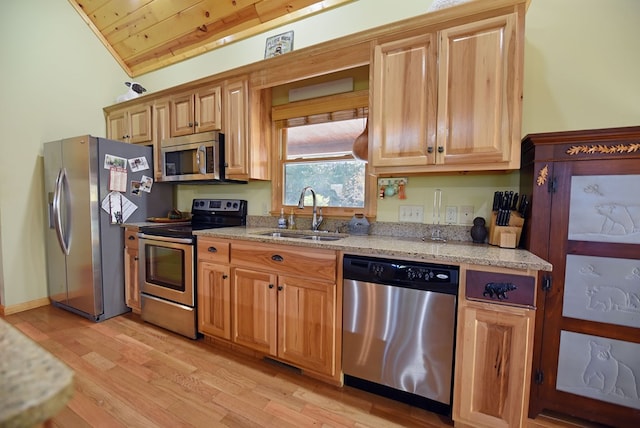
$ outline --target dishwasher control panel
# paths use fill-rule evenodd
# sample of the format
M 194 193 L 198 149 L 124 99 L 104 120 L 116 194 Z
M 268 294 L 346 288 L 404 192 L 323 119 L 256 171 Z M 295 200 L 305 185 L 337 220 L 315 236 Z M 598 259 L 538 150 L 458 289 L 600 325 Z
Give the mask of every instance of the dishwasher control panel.
M 358 256 L 344 256 L 344 278 L 409 288 L 430 290 L 434 289 L 441 292 L 456 294 L 459 280 L 459 267 L 450 265 L 442 265 L 436 264 Z

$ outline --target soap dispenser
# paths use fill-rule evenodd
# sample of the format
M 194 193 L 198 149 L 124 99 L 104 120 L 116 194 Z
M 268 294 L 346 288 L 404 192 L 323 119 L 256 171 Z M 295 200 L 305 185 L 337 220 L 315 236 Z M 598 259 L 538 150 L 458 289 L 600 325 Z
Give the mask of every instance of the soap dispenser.
M 288 229 L 292 229 L 290 230 L 296 229 L 295 220 L 294 210 L 292 209 L 290 214 L 289 216 Z
M 281 229 L 286 229 L 287 227 L 287 221 L 284 214 L 284 210 L 282 207 L 281 210 L 280 216 L 278 220 L 278 228 Z

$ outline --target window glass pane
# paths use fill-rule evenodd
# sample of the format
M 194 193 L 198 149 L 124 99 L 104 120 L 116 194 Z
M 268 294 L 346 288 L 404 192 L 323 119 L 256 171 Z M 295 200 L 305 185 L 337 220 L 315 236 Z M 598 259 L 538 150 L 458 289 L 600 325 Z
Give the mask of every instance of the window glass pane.
M 310 124 L 288 128 L 285 129 L 286 152 L 288 160 L 304 158 L 324 157 L 343 156 L 351 153 L 354 141 L 363 132 L 365 125 L 365 119 L 361 118 L 344 120 Z
M 365 183 L 365 163 L 353 160 L 305 162 L 288 163 L 284 165 L 284 187 L 283 204 L 288 205 L 297 205 L 303 188 L 311 185 L 316 193 L 317 201 L 317 206 L 338 207 L 348 207 L 359 208 L 364 207 Z M 312 193 L 308 191 L 305 198 L 305 206 L 312 204 Z

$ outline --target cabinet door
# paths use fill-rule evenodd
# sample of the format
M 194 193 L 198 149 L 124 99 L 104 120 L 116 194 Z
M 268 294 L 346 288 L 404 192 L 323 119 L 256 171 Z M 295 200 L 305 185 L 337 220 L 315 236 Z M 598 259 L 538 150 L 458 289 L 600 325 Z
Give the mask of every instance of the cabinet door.
M 227 163 L 226 173 L 229 178 L 244 179 L 248 178 L 248 140 L 249 134 L 248 117 L 248 83 L 246 79 L 228 82 L 225 84 L 224 107 L 225 124 L 224 128 L 225 138 L 225 159 Z
M 550 288 L 541 294 L 538 304 L 542 315 L 538 318 L 534 366 L 538 380 L 532 391 L 532 414 L 545 408 L 618 427 L 638 427 L 640 422 L 640 268 L 640 207 L 637 190 L 640 186 L 640 159 L 613 157 L 634 156 L 628 149 L 638 145 L 638 135 L 622 135 L 605 142 L 594 135 L 584 135 L 582 144 L 571 135 L 572 142 L 554 147 L 554 153 L 571 154 L 577 161 L 549 162 L 544 158 L 535 164 L 536 180 L 532 198 L 537 205 L 532 211 L 531 251 L 544 257 L 553 265 L 553 271 L 547 274 L 550 278 Z M 603 160 L 584 160 L 606 155 L 613 158 Z M 547 212 L 539 212 L 543 207 L 550 207 Z M 548 224 L 546 231 L 538 226 Z
M 110 139 L 119 141 L 128 142 L 128 115 L 127 111 L 123 109 L 123 110 L 114 111 L 110 113 L 107 117 L 107 138 Z
M 278 286 L 278 356 L 299 366 L 333 376 L 335 372 L 336 330 L 335 315 L 336 283 L 317 282 L 306 279 L 280 276 Z
M 233 268 L 233 283 L 232 340 L 236 343 L 251 348 L 268 355 L 276 355 L 277 343 L 277 333 L 276 329 L 277 315 L 277 302 L 276 275 L 268 273 L 238 268 Z
M 194 133 L 195 121 L 195 105 L 194 96 L 192 92 L 184 94 L 178 95 L 171 97 L 170 106 L 170 114 L 171 120 L 170 135 L 173 137 L 184 135 L 188 135 Z
M 134 313 L 140 313 L 141 307 L 139 281 L 139 271 L 138 262 L 139 254 L 138 245 L 137 228 L 126 228 L 124 234 L 124 240 L 125 244 L 124 253 L 124 269 L 125 301 L 127 306 L 131 308 Z
M 152 110 L 151 106 L 147 104 L 131 107 L 128 111 L 128 127 L 129 143 L 150 143 L 152 140 Z
M 211 335 L 229 340 L 231 339 L 231 298 L 229 266 L 225 265 L 216 264 L 204 261 L 198 261 L 198 326 L 201 333 Z
M 170 103 L 168 99 L 163 99 L 155 102 L 153 112 L 153 151 L 154 173 L 156 181 L 162 181 L 162 170 L 163 166 L 161 148 L 162 139 L 163 140 L 170 137 Z
M 522 67 L 521 36 L 522 31 L 516 13 L 445 29 L 440 32 L 439 50 L 438 117 L 437 144 L 439 153 L 437 162 L 445 164 L 484 164 L 509 162 L 512 158 L 516 161 L 512 167 L 519 168 L 520 139 Z
M 481 303 L 465 302 L 460 309 L 458 321 L 458 334 L 456 356 L 456 367 L 453 418 L 456 423 L 468 424 L 468 426 L 493 428 L 526 426 L 526 418 L 531 367 L 531 355 L 529 343 L 533 340 L 533 327 L 535 311 L 531 310 Z
M 371 125 L 372 131 L 373 166 L 398 166 L 417 165 L 422 166 L 434 163 L 434 156 L 433 152 L 436 138 L 436 47 L 432 33 L 420 36 L 386 43 L 374 47 L 372 117 Z
M 195 95 L 195 132 L 203 132 L 216 130 L 220 130 L 222 125 L 221 98 L 221 87 L 219 86 L 212 87 L 200 90 Z

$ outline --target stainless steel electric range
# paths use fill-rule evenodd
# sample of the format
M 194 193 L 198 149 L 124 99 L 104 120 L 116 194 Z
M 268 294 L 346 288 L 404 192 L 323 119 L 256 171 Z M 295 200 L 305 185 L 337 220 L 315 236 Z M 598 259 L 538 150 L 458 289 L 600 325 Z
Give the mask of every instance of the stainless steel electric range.
M 191 212 L 192 216 L 190 223 L 161 224 L 141 227 L 138 236 L 140 237 L 139 278 L 142 305 L 141 316 L 143 320 L 193 339 L 197 339 L 196 262 L 195 238 L 192 231 L 225 227 L 246 226 L 247 201 L 234 199 L 193 199 Z

